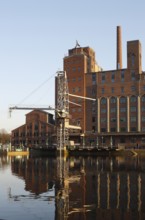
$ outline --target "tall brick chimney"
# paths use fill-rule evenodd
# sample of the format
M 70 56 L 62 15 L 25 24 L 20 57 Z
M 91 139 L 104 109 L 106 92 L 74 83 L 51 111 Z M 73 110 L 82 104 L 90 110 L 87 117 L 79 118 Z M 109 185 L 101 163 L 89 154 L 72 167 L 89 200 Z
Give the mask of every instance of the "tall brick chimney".
M 116 68 L 118 69 L 122 69 L 122 46 L 121 31 L 121 27 L 119 26 L 117 26 L 117 59 Z

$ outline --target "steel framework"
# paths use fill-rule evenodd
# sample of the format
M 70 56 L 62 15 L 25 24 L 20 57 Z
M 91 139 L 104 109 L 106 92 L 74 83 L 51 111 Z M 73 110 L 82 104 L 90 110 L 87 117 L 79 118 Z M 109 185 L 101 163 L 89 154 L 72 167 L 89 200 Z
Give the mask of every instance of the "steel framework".
M 67 79 L 66 72 L 62 71 L 59 71 L 57 74 L 57 78 L 56 80 L 57 86 L 56 101 L 57 99 L 56 106 L 56 119 L 57 137 L 57 147 L 60 149 L 64 149 L 68 143 L 69 141 L 69 97 L 68 84 Z

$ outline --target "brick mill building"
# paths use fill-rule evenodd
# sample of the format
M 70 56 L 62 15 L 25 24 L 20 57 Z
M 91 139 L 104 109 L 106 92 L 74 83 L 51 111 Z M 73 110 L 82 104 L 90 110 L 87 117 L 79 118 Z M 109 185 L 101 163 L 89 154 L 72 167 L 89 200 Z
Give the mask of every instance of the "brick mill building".
M 12 129 L 11 141 L 11 145 L 16 147 L 30 147 L 39 148 L 41 147 L 46 148 L 51 147 L 54 140 L 53 135 L 55 132 L 55 123 L 53 117 L 53 115 L 44 111 L 36 110 L 27 113 L 26 116 L 26 123 L 23 125 L 13 130 Z
M 77 97 L 70 97 L 70 101 L 80 104 L 80 106 L 70 104 L 70 113 L 72 117 L 70 121 L 71 124 L 79 125 L 82 127 L 82 131 L 81 135 L 86 145 L 93 145 L 106 146 L 113 145 L 117 146 L 122 145 L 128 147 L 140 146 L 145 146 L 145 72 L 142 71 L 142 57 L 141 44 L 139 40 L 129 41 L 127 43 L 127 68 L 122 68 L 122 62 L 121 27 L 117 26 L 117 54 L 116 69 L 105 71 L 97 65 L 95 58 L 95 51 L 89 47 L 81 47 L 77 44 L 75 48 L 68 50 L 68 56 L 64 56 L 64 70 L 66 71 L 68 80 L 69 93 L 75 94 Z M 82 99 L 77 96 L 91 97 L 97 100 L 95 101 L 91 101 L 86 99 Z
M 127 43 L 127 67 L 123 69 L 122 62 L 122 50 L 121 27 L 117 26 L 117 50 L 116 69 L 104 71 L 96 62 L 95 51 L 89 47 L 82 47 L 76 42 L 76 46 L 68 51 L 68 55 L 64 57 L 63 62 L 64 67 L 63 68 L 67 75 L 69 92 L 76 97 L 69 96 L 70 104 L 69 103 L 70 124 L 73 125 L 81 126 L 81 130 L 76 133 L 70 132 L 70 140 L 73 140 L 78 143 L 84 144 L 84 146 L 102 146 L 100 147 L 110 146 L 141 147 L 145 147 L 145 73 L 142 69 L 142 55 L 141 44 L 139 40 L 129 41 Z M 22 145 L 31 146 L 41 146 L 46 147 L 56 141 L 56 132 L 52 115 L 42 111 L 35 110 L 26 115 L 26 123 L 18 128 L 12 131 L 12 145 L 18 146 Z M 95 101 L 86 99 L 87 97 L 95 99 Z M 79 96 L 86 97 L 85 99 L 79 97 Z

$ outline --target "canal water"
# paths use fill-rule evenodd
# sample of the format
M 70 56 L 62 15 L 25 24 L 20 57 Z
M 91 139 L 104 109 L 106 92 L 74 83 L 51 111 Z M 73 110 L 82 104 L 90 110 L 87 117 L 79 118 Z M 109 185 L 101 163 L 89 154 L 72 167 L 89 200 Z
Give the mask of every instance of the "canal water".
M 52 157 L 1 157 L 0 158 L 0 220 L 63 220 L 117 220 L 145 220 L 145 157 L 132 156 L 128 157 L 72 157 L 68 158 Z

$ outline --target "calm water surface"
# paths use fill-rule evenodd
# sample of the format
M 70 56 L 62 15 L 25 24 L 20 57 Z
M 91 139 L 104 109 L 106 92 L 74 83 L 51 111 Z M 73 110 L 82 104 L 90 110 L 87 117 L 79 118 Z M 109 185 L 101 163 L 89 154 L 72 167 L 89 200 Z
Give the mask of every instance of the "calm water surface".
M 78 220 L 105 220 L 145 220 L 145 158 L 143 157 L 133 156 L 135 157 L 73 157 L 69 158 L 49 157 L 0 157 L 0 220 L 46 220 Z

